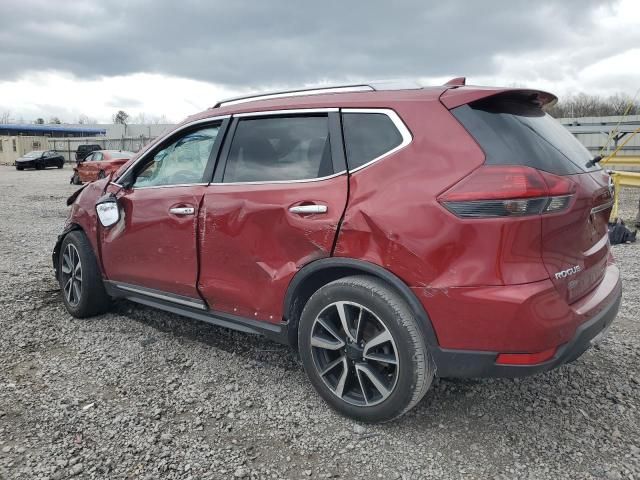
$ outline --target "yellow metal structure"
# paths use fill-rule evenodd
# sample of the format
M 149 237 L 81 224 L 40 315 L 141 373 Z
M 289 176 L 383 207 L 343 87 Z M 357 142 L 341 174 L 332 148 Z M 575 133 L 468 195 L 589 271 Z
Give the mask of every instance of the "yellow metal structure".
M 619 191 L 621 187 L 633 187 L 640 188 L 640 172 L 633 172 L 615 171 L 610 173 L 614 186 L 614 203 L 610 217 L 612 219 L 618 218 Z
M 611 214 L 609 219 L 614 220 L 618 217 L 619 197 L 620 187 L 631 187 L 640 188 L 640 172 L 618 171 L 612 171 L 610 174 L 612 178 L 614 187 L 614 202 Z M 598 163 L 602 166 L 625 166 L 640 167 L 640 156 L 617 156 L 617 154 L 636 134 L 640 133 L 640 127 L 633 132 L 608 156 Z
M 623 156 L 607 157 L 599 162 L 602 167 L 609 166 L 640 167 L 640 156 L 629 156 L 625 155 Z

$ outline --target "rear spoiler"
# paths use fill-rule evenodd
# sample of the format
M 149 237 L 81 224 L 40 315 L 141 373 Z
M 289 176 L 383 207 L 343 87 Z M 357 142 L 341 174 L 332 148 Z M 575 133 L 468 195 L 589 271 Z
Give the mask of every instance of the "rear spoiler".
M 551 93 L 539 90 L 496 87 L 461 86 L 456 88 L 450 88 L 443 92 L 440 98 L 441 103 L 448 109 L 452 109 L 456 107 L 476 101 L 494 96 L 506 94 L 521 97 L 526 100 L 537 103 L 540 107 L 551 106 L 557 102 L 557 97 Z

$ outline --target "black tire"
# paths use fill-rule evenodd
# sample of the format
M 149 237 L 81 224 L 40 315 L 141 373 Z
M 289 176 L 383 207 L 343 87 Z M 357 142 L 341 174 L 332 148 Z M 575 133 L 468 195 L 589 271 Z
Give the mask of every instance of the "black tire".
M 86 318 L 106 312 L 111 307 L 111 299 L 106 293 L 97 261 L 89 241 L 82 231 L 76 230 L 66 234 L 61 245 L 58 269 L 58 279 L 61 289 L 64 304 L 68 312 L 76 318 Z M 81 285 L 77 298 L 69 298 L 67 294 L 67 278 L 64 270 L 70 244 L 79 256 L 81 267 L 80 271 Z
M 64 161 L 62 160 L 60 160 L 57 165 L 58 170 L 59 169 L 62 169 L 64 165 Z
M 23 171 L 24 169 L 24 167 L 16 166 L 16 170 Z
M 105 178 L 106 175 L 104 171 L 102 170 L 100 170 L 97 175 L 97 179 L 101 179 Z
M 39 162 L 38 161 L 35 165 L 35 169 L 37 170 L 41 170 L 45 169 L 45 165 L 43 163 Z
M 70 183 L 74 185 L 81 185 L 82 183 L 79 176 L 78 172 L 74 172 L 74 173 L 71 179 Z
M 415 406 L 422 398 L 430 386 L 434 376 L 435 369 L 424 339 L 416 320 L 405 301 L 382 281 L 374 277 L 364 275 L 348 277 L 334 281 L 320 288 L 308 301 L 301 316 L 298 333 L 299 351 L 305 371 L 315 389 L 331 407 L 343 415 L 368 423 L 389 421 L 402 415 Z M 362 379 L 362 371 L 357 367 L 373 368 L 372 358 L 352 359 L 358 355 L 350 345 L 355 345 L 355 349 L 367 344 L 363 337 L 358 345 L 358 326 L 355 331 L 355 343 L 342 333 L 347 345 L 335 351 L 324 350 L 312 345 L 311 336 L 317 341 L 318 315 L 326 324 L 329 317 L 329 312 L 336 302 L 347 302 L 348 308 L 358 308 L 370 318 L 364 323 L 373 322 L 393 338 L 384 348 L 395 353 L 396 366 L 384 363 L 384 369 L 379 371 L 381 379 L 393 382 L 384 395 L 379 388 L 378 403 L 367 401 L 368 397 L 374 397 L 376 390 L 371 382 Z M 337 394 L 338 388 L 330 388 L 330 376 L 341 377 L 345 373 L 346 383 L 354 394 L 348 392 L 341 396 Z M 337 355 L 327 359 L 325 365 L 336 364 L 339 372 L 321 375 L 320 356 Z M 361 394 L 361 404 L 354 404 L 356 395 L 359 387 Z M 341 328 L 339 323 L 333 323 L 332 327 Z M 360 312 L 358 323 L 364 316 Z M 343 392 L 348 391 L 342 382 Z M 342 357 L 345 363 L 338 363 Z

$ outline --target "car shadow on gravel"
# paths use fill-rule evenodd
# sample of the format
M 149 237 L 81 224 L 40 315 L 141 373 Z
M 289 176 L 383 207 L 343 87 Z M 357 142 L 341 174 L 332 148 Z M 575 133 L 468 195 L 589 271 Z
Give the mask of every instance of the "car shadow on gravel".
M 268 339 L 262 336 L 243 332 L 239 332 L 215 325 L 162 311 L 151 307 L 147 307 L 125 300 L 119 300 L 114 303 L 112 313 L 129 318 L 164 333 L 190 341 L 202 343 L 214 348 L 237 355 L 247 360 L 259 361 L 276 365 L 286 370 L 301 369 L 302 367 L 296 352 L 291 348 Z

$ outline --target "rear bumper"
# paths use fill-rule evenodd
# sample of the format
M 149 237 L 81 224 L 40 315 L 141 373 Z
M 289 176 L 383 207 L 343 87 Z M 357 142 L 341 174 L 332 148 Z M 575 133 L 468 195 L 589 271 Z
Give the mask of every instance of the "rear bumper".
M 525 301 L 526 308 L 513 309 L 514 318 L 494 317 L 494 324 L 507 329 L 504 333 L 495 328 L 486 328 L 484 337 L 477 338 L 480 331 L 471 324 L 470 329 L 476 334 L 475 343 L 484 346 L 493 344 L 498 348 L 448 348 L 440 338 L 436 321 L 432 320 L 441 345 L 431 346 L 433 359 L 437 368 L 437 375 L 443 377 L 519 377 L 546 371 L 576 359 L 592 345 L 594 338 L 609 326 L 617 315 L 621 303 L 622 291 L 619 270 L 615 265 L 609 265 L 601 284 L 585 298 L 571 305 L 564 304 L 564 310 L 556 304 L 559 296 L 553 302 L 548 291 L 540 292 L 534 288 L 532 296 Z M 554 347 L 558 349 L 552 359 L 533 365 L 509 365 L 495 364 L 498 353 L 515 353 L 540 352 Z M 508 312 L 500 304 L 499 299 L 495 298 L 496 304 L 495 312 Z M 511 303 L 513 299 L 506 290 L 502 300 Z M 484 307 L 475 310 L 481 316 Z M 513 287 L 499 287 L 507 290 Z

